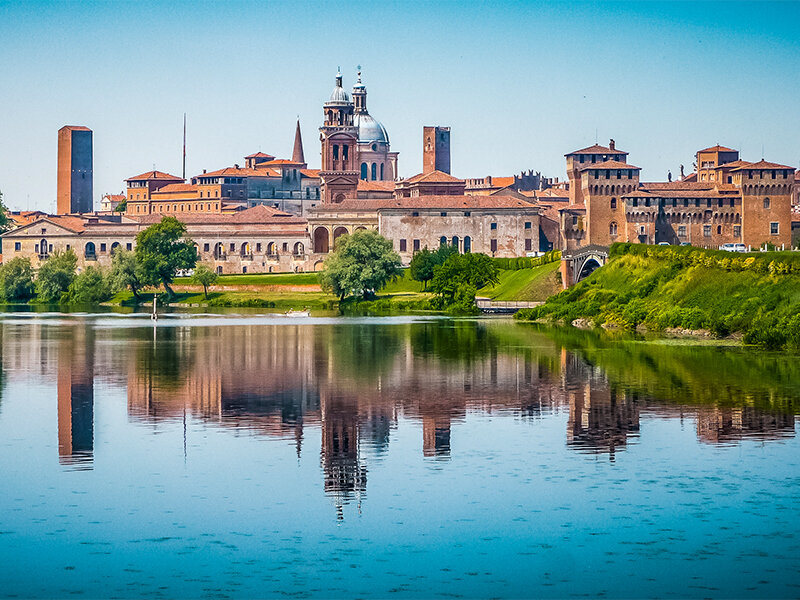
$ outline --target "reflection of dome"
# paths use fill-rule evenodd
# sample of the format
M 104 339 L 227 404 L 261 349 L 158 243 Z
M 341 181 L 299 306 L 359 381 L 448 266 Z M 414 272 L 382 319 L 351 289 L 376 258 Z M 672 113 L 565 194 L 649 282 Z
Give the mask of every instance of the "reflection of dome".
M 381 142 L 389 144 L 388 134 L 382 124 L 375 120 L 372 116 L 367 113 L 354 114 L 354 125 L 358 127 L 358 139 L 359 143 Z

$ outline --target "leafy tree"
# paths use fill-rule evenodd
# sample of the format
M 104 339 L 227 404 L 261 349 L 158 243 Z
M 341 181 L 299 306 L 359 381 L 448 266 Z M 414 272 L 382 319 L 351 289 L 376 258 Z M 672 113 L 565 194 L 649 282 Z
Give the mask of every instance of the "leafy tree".
M 75 277 L 78 258 L 71 248 L 64 252 L 55 251 L 39 268 L 35 285 L 37 295 L 39 299 L 45 302 L 59 301 L 64 293 L 68 290 Z
M 414 254 L 409 266 L 412 279 L 423 282 L 424 289 L 427 289 L 428 282 L 433 279 L 433 273 L 436 266 L 441 265 L 451 256 L 458 253 L 457 248 L 449 244 L 443 244 L 436 250 L 432 252 L 426 247 Z
M 5 264 L 0 269 L 0 295 L 7 301 L 29 301 L 34 295 L 34 291 L 33 270 L 29 258 L 17 257 Z
M 113 252 L 112 259 L 112 266 L 109 280 L 113 291 L 117 291 L 126 289 L 130 289 L 136 299 L 140 298 L 139 291 L 145 284 L 145 274 L 134 253 L 134 252 L 118 248 Z
M 8 209 L 5 205 L 3 201 L 3 195 L 1 190 L 0 193 L 0 233 L 4 232 L 11 228 L 12 224 L 8 216 Z
M 392 242 L 374 231 L 360 230 L 352 234 L 340 237 L 334 250 L 324 262 L 325 269 L 319 274 L 320 283 L 323 290 L 336 295 L 343 301 L 349 294 L 368 298 L 402 273 L 400 256 L 393 250 Z
M 102 270 L 90 266 L 76 276 L 69 288 L 68 295 L 68 302 L 78 304 L 98 304 L 106 301 L 110 299 L 112 294 L 111 285 L 109 279 Z
M 127 197 L 126 197 L 115 207 L 113 212 L 118 212 L 122 213 L 126 212 L 127 206 Z
M 150 226 L 137 234 L 135 254 L 137 260 L 141 266 L 146 282 L 155 285 L 162 284 L 170 298 L 175 294 L 170 286 L 178 269 L 191 269 L 195 267 L 197 257 L 193 242 L 185 237 L 186 231 L 186 226 L 174 217 L 164 217 L 160 222 Z
M 489 256 L 479 253 L 467 253 L 462 255 L 458 254 L 452 255 L 440 266 L 434 267 L 434 276 L 431 283 L 431 289 L 437 296 L 437 304 L 443 308 L 455 305 L 460 309 L 474 306 L 476 290 L 488 284 L 495 284 L 499 283 L 497 267 Z
M 203 286 L 204 292 L 204 297 L 208 300 L 208 287 L 216 282 L 218 278 L 218 274 L 208 266 L 203 264 L 197 265 L 191 278 L 192 282 Z

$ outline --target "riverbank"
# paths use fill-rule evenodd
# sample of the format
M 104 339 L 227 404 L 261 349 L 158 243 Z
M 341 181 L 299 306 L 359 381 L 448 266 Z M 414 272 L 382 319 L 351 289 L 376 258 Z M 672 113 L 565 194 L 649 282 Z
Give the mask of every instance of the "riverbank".
M 658 333 L 704 332 L 719 339 L 738 334 L 744 343 L 775 349 L 800 347 L 800 256 L 790 252 L 753 253 L 746 255 L 698 249 L 617 244 L 612 246 L 610 262 L 580 283 L 550 299 L 541 307 L 519 311 L 517 319 L 629 330 L 642 329 Z

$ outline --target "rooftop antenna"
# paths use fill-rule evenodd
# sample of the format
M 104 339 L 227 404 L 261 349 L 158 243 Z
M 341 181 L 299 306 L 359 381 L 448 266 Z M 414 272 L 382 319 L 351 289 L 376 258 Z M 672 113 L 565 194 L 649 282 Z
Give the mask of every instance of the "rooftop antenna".
M 598 130 L 596 127 L 595 138 L 595 144 L 599 143 L 598 142 Z
M 185 181 L 186 177 L 186 113 L 184 113 L 183 124 L 183 163 L 182 176 Z

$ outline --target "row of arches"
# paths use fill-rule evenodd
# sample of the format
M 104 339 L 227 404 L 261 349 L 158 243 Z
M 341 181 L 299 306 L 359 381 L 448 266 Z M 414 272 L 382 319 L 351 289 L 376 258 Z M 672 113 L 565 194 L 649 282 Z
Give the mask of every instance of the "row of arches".
M 380 165 L 374 162 L 370 164 L 363 162 L 360 168 L 360 178 L 363 180 L 370 180 L 375 181 L 379 179 L 381 181 L 385 180 L 385 166 L 382 162 Z M 378 172 L 380 173 L 380 177 L 378 179 Z
M 590 187 L 590 193 L 606 195 L 617 194 L 621 195 L 635 191 L 637 186 L 633 185 L 594 185 Z
M 328 253 L 335 244 L 336 240 L 343 235 L 351 233 L 347 227 L 341 226 L 334 228 L 331 240 L 331 234 L 328 227 L 320 226 L 314 229 L 313 236 L 313 253 Z M 353 231 L 366 230 L 365 226 L 357 226 Z
M 772 184 L 766 185 L 746 184 L 742 186 L 743 193 L 746 195 L 790 195 L 792 190 L 791 184 Z
M 681 213 L 663 213 L 660 217 L 654 212 L 631 212 L 625 214 L 628 222 L 636 223 L 640 222 L 653 223 L 660 219 L 668 223 L 741 223 L 741 218 L 739 213 L 722 213 L 706 211 L 706 214 L 698 212 L 691 213 L 687 212 Z
M 269 257 L 277 258 L 279 254 L 279 247 L 276 242 L 268 242 L 264 248 L 260 242 L 254 245 L 249 242 L 243 242 L 239 244 L 232 242 L 226 243 L 218 241 L 210 252 L 214 260 L 221 261 L 227 260 L 229 254 L 238 255 L 241 259 L 248 260 L 252 260 L 254 254 L 260 254 L 263 252 Z M 291 254 L 295 256 L 301 256 L 305 255 L 305 245 L 301 242 L 297 242 L 291 247 Z M 287 243 L 284 243 L 283 247 L 280 251 L 288 253 L 290 249 Z M 202 255 L 196 243 L 195 246 L 198 257 Z M 208 243 L 204 248 L 204 252 L 208 252 Z
M 440 236 L 440 246 L 444 246 L 448 244 L 448 243 L 461 252 L 466 253 L 471 252 L 471 236 L 465 236 L 462 241 L 458 236 L 453 236 L 448 240 L 448 236 Z

